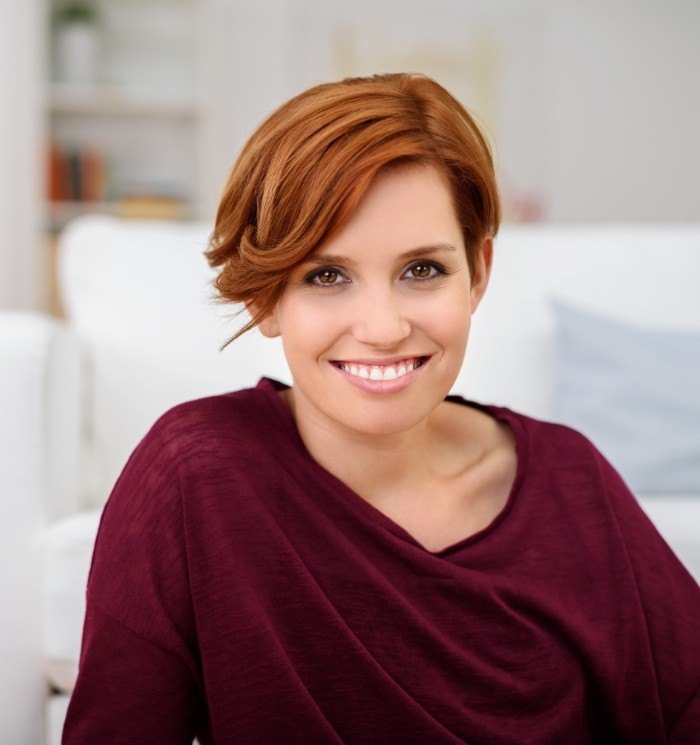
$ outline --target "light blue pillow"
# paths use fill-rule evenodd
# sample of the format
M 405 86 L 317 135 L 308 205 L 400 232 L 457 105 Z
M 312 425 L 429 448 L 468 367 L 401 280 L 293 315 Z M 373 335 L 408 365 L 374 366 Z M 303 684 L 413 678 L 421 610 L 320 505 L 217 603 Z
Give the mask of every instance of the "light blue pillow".
M 571 426 L 584 433 L 613 464 L 636 494 L 655 493 L 700 494 L 700 334 L 642 328 L 578 308 L 556 298 L 550 298 L 549 303 L 555 319 L 553 419 Z

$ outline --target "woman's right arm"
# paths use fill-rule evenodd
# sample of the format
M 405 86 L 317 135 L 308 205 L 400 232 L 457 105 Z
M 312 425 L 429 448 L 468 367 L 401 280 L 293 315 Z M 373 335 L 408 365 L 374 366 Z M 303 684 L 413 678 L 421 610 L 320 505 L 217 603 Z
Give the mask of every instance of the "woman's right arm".
M 203 724 L 202 717 L 207 715 L 195 681 L 184 661 L 175 652 L 163 648 L 135 632 L 113 617 L 96 602 L 88 597 L 78 677 L 70 702 L 63 730 L 63 745 L 85 745 L 97 743 L 108 745 L 137 745 L 141 743 L 152 745 L 190 745 Z
M 196 734 L 205 729 L 207 713 L 189 579 L 180 484 L 177 417 L 165 414 L 155 423 L 133 451 L 116 482 L 103 511 L 95 543 L 86 591 L 86 608 L 77 680 L 67 709 L 62 745 L 181 745 L 191 745 Z

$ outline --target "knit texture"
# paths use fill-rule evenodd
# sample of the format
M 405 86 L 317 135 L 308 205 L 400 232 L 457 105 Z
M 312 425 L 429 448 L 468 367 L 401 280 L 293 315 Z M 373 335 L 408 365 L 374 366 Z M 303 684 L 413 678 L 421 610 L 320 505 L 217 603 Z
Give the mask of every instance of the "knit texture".
M 163 413 L 132 452 L 104 508 L 91 564 L 79 672 L 65 724 L 63 744 L 190 745 L 195 736 L 202 745 L 303 743 L 307 745 L 554 745 L 583 743 L 688 744 L 700 742 L 700 588 L 649 520 L 619 474 L 587 438 L 570 427 L 452 395 L 448 399 L 483 411 L 511 426 L 519 454 L 517 473 L 506 506 L 485 529 L 434 553 L 312 459 L 279 392 L 285 385 L 264 377 L 256 387 L 184 402 Z

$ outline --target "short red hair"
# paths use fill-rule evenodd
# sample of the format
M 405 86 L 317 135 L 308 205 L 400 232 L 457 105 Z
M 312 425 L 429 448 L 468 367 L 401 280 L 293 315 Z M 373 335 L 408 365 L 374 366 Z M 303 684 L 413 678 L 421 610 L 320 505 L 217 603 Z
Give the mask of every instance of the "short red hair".
M 446 175 L 452 191 L 456 214 L 462 227 L 470 272 L 474 279 L 476 262 L 483 240 L 499 231 L 501 211 L 490 146 L 469 112 L 446 90 L 431 78 L 420 74 L 391 73 L 321 84 L 302 92 L 275 110 L 248 139 L 233 167 L 219 204 L 214 229 L 205 255 L 211 267 L 222 267 L 214 282 L 219 303 L 255 303 L 256 313 L 222 348 L 274 311 L 291 271 L 343 225 L 359 203 L 379 169 L 410 162 L 432 164 Z

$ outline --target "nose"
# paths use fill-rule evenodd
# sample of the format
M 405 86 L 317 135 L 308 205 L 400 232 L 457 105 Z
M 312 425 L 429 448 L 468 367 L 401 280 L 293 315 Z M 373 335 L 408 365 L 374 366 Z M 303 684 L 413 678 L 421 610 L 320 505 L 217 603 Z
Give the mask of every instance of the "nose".
M 391 349 L 396 347 L 411 334 L 411 324 L 400 304 L 390 291 L 377 291 L 357 298 L 355 321 L 353 329 L 353 335 L 357 341 L 380 349 Z

